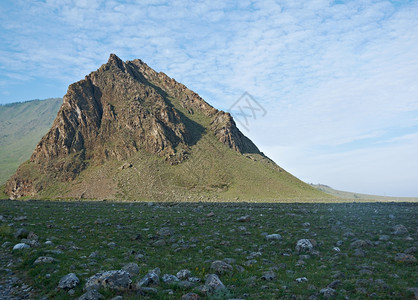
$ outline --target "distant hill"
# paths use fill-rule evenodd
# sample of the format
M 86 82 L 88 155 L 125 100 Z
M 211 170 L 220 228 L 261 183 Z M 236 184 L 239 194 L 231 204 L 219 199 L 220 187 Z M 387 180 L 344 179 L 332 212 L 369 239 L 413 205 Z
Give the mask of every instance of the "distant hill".
M 62 103 L 62 98 L 55 98 L 44 100 L 38 100 L 0 105 L 0 186 L 4 184 L 9 177 L 13 174 L 21 163 L 28 160 L 36 145 L 44 134 L 48 131 Z
M 50 130 L 42 137 L 28 161 L 22 164 L 6 184 L 5 191 L 11 198 L 34 197 L 39 199 L 50 198 L 122 199 L 135 200 L 145 199 L 171 201 L 216 201 L 220 200 L 243 201 L 272 201 L 281 200 L 298 201 L 331 197 L 301 181 L 281 168 L 268 158 L 239 130 L 230 114 L 213 108 L 198 95 L 165 74 L 156 72 L 139 59 L 125 62 L 112 53 L 107 63 L 78 82 L 71 84 Z M 10 150 L 20 146 L 14 143 Z
M 366 200 L 377 201 L 395 201 L 414 202 L 418 202 L 418 197 L 395 197 L 383 196 L 364 194 L 349 192 L 336 190 L 327 185 L 321 184 L 310 184 L 314 187 L 319 190 L 335 197 L 350 200 L 355 200 L 362 201 Z

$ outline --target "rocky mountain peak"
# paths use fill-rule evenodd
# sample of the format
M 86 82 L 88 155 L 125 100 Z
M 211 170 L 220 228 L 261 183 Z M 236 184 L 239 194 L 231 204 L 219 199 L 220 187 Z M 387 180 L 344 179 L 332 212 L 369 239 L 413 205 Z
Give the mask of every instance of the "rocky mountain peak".
M 49 132 L 41 139 L 31 157 L 32 169 L 36 169 L 36 173 L 46 174 L 62 181 L 73 181 L 88 165 L 98 165 L 110 160 L 123 161 L 141 150 L 162 157 L 170 164 L 180 164 L 187 158 L 191 146 L 196 143 L 205 131 L 215 135 L 219 141 L 237 152 L 262 154 L 252 142 L 242 134 L 229 114 L 215 109 L 206 102 L 197 94 L 164 73 L 158 73 L 138 59 L 124 62 L 115 54 L 111 54 L 107 63 L 88 75 L 82 80 L 70 85 L 63 99 L 63 103 Z M 34 195 L 45 187 L 23 171 L 21 167 L 7 183 L 6 192 L 13 197 L 19 197 L 27 195 Z M 209 126 L 197 123 L 190 117 L 197 113 L 202 115 L 209 120 Z

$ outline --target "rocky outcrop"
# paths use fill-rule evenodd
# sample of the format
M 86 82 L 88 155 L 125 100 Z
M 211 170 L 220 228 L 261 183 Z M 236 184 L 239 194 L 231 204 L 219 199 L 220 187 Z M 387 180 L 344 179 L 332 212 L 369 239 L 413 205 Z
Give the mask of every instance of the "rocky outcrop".
M 96 71 L 91 73 L 82 80 L 70 85 L 63 99 L 63 103 L 49 132 L 41 139 L 27 164 L 22 165 L 6 184 L 6 192 L 12 199 L 28 195 L 33 196 L 44 189 L 50 180 L 72 181 L 86 168 L 92 164 L 97 165 L 110 160 L 125 160 L 135 153 L 141 150 L 163 157 L 171 164 L 177 164 L 186 159 L 190 148 L 199 138 L 196 128 L 200 128 L 200 132 L 213 132 L 220 142 L 241 153 L 261 153 L 253 143 L 239 131 L 230 114 L 217 110 L 204 101 L 201 97 L 183 85 L 163 73 L 158 73 L 139 60 L 124 62 L 112 53 L 107 63 L 103 65 Z M 190 120 L 189 116 L 199 112 L 210 119 L 210 127 L 207 128 Z M 42 181 L 38 179 L 45 176 L 50 179 Z M 175 105 L 180 105 L 183 112 L 178 109 Z

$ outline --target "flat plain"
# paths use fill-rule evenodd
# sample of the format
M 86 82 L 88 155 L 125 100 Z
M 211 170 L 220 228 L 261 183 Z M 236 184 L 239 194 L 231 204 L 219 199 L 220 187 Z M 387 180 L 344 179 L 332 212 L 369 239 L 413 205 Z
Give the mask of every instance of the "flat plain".
M 204 203 L 184 203 L 84 201 L 63 202 L 53 201 L 19 201 L 1 200 L 0 205 L 0 253 L 1 257 L 0 284 L 3 288 L 3 297 L 21 297 L 65 299 L 77 298 L 86 293 L 88 279 L 99 272 L 126 269 L 129 284 L 123 287 L 109 284 L 97 285 L 97 290 L 106 300 L 119 295 L 126 299 L 144 298 L 157 299 L 266 299 L 321 299 L 325 298 L 350 299 L 374 297 L 392 299 L 415 298 L 417 291 L 416 255 L 418 222 L 416 203 Z M 58 287 L 61 279 L 71 272 L 80 280 L 72 287 Z M 223 285 L 215 287 L 208 282 L 208 274 L 216 274 Z M 30 248 L 13 250 L 17 243 L 26 243 Z M 155 280 L 143 280 L 157 273 Z

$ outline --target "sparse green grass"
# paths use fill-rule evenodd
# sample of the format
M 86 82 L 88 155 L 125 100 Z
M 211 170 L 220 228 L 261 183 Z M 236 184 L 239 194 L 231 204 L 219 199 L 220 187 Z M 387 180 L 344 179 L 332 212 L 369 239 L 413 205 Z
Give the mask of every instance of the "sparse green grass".
M 76 289 L 76 296 L 82 295 L 82 286 L 87 278 L 101 270 L 115 270 L 130 262 L 136 262 L 140 267 L 140 274 L 132 279 L 135 283 L 151 269 L 159 267 L 163 273 L 174 274 L 181 269 L 186 268 L 203 280 L 210 272 L 210 263 L 216 259 L 235 258 L 234 271 L 230 274 L 219 276 L 229 290 L 230 297 L 241 298 L 247 295 L 249 299 L 306 298 L 316 294 L 334 280 L 333 276 L 338 272 L 345 273 L 337 289 L 338 297 L 363 298 L 372 295 L 382 298 L 404 298 L 412 296 L 407 288 L 416 286 L 416 264 L 397 263 L 393 259 L 395 254 L 416 245 L 416 215 L 417 203 L 391 203 L 295 204 L 252 203 L 156 203 L 152 206 L 147 203 L 83 202 L 0 201 L 0 213 L 13 223 L 13 229 L 23 227 L 36 233 L 40 239 L 41 247 L 13 253 L 14 257 L 23 259 L 17 267 L 18 274 L 26 274 L 39 296 L 47 296 L 56 299 L 65 299 L 69 297 L 65 292 L 54 290 L 60 278 L 70 272 L 76 273 L 83 283 Z M 296 241 L 302 238 L 314 238 L 320 255 L 312 255 L 305 260 L 305 266 L 296 266 L 299 256 L 295 249 Z M 163 299 L 177 299 L 194 289 L 182 289 L 173 285 L 161 284 L 157 295 L 148 298 Z M 365 257 L 356 257 L 350 244 L 355 238 L 373 241 L 375 245 L 364 249 Z M 159 247 L 152 244 L 160 238 L 157 232 L 161 227 L 169 227 L 174 230 L 174 235 L 164 238 L 167 244 Z M 412 239 L 391 235 L 392 226 L 403 223 L 408 229 Z M 33 261 L 41 255 L 51 255 L 60 261 L 52 264 L 33 265 Z M 277 279 L 268 283 L 260 279 L 261 275 L 272 267 L 276 269 Z M 6 241 L 19 242 L 12 238 L 10 230 L 2 226 L 1 243 Z M 282 241 L 270 242 L 264 238 L 265 233 L 281 233 Z M 247 257 L 253 252 L 260 252 L 256 263 L 246 266 Z M 237 222 L 237 218 L 249 214 L 253 220 L 247 223 Z M 332 250 L 338 240 L 343 241 L 340 255 Z M 22 215 L 29 217 L 26 221 L 14 222 L 13 218 Z M 388 234 L 390 238 L 389 242 L 378 241 L 381 234 Z M 383 288 L 373 282 L 382 278 L 388 287 Z M 372 274 L 361 274 L 360 270 L 366 266 L 372 270 Z M 295 278 L 308 277 L 308 283 L 296 283 Z M 63 254 L 52 254 L 47 251 L 57 249 L 63 249 Z M 118 293 L 103 291 L 105 297 L 112 297 Z M 174 295 L 170 296 L 162 292 L 167 289 L 173 289 Z M 124 299 L 135 299 L 135 294 L 124 294 Z M 44 246 L 46 240 L 54 241 L 55 246 Z M 88 258 L 93 251 L 98 253 L 98 258 Z M 358 279 L 367 279 L 362 287 L 358 284 Z M 134 257 L 139 253 L 144 254 L 143 260 Z M 116 242 L 116 248 L 109 247 L 109 242 Z M 244 268 L 241 273 L 237 268 L 238 264 Z M 211 212 L 215 213 L 213 217 L 205 216 Z M 134 239 L 138 234 L 142 235 L 140 240 Z M 302 226 L 309 221 L 310 227 Z M 347 236 L 348 231 L 354 236 Z M 11 246 L 4 251 L 11 251 Z

